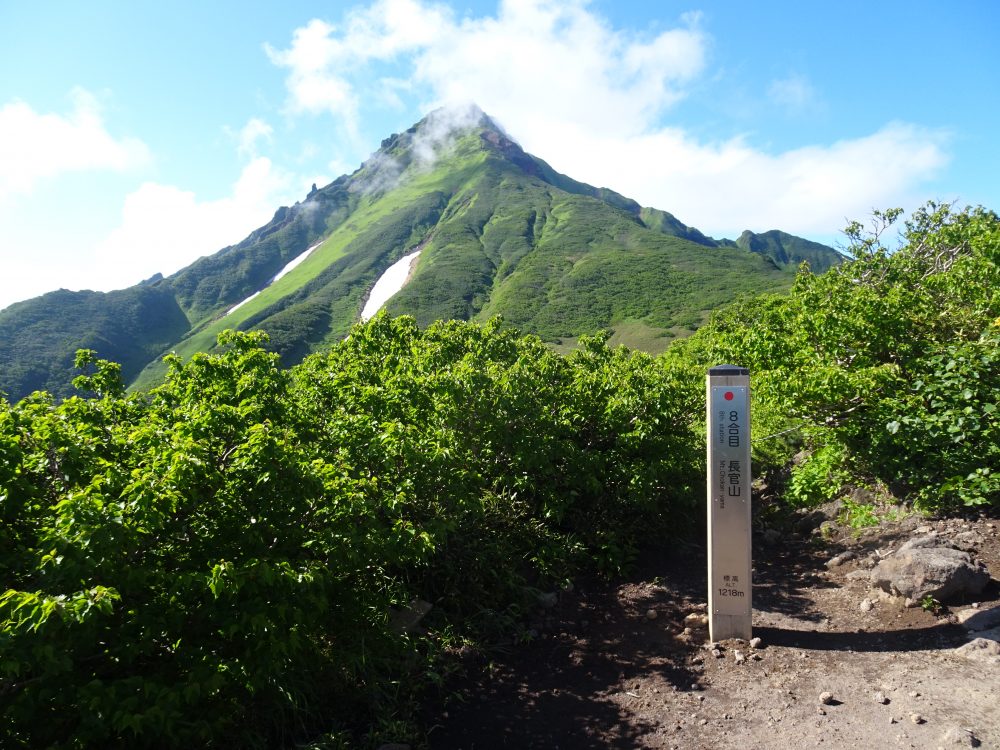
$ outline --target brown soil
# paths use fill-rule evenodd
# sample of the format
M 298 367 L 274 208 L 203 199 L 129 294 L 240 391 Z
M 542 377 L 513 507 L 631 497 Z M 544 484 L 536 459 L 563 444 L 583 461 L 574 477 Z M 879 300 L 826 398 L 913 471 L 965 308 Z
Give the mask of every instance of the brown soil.
M 720 656 L 713 655 L 704 628 L 684 629 L 705 608 L 706 562 L 702 547 L 646 554 L 635 575 L 624 581 L 580 580 L 529 625 L 538 634 L 526 642 L 465 657 L 464 676 L 448 686 L 448 699 L 429 711 L 429 746 L 435 750 L 599 748 L 762 748 L 928 748 L 970 745 L 969 729 L 983 748 L 1000 748 L 1000 665 L 968 660 L 954 650 L 970 638 L 952 614 L 973 603 L 955 602 L 936 613 L 875 595 L 864 581 L 848 576 L 876 551 L 894 548 L 924 525 L 971 549 L 995 577 L 978 602 L 981 609 L 1000 606 L 1000 523 L 988 517 L 931 521 L 913 517 L 858 533 L 828 524 L 822 535 L 815 516 L 768 546 L 755 536 L 754 635 L 762 639 L 757 649 L 736 641 L 718 644 Z M 859 557 L 831 569 L 825 563 L 844 549 L 857 552 Z M 859 606 L 866 597 L 876 601 L 869 612 Z M 820 704 L 823 691 L 834 695 L 830 704 Z M 966 744 L 950 744 L 949 730 Z

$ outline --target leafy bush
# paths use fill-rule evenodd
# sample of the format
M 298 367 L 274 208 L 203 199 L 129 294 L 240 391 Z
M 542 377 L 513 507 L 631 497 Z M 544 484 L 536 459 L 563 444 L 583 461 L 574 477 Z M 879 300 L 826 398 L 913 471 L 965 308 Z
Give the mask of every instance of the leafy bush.
M 869 464 L 880 464 L 902 489 L 913 494 L 918 505 L 929 508 L 959 505 L 971 506 L 995 502 L 1000 496 L 1000 425 L 997 413 L 1000 388 L 1000 327 L 993 326 L 977 340 L 949 344 L 916 363 L 909 373 L 908 387 L 880 402 L 869 420 L 872 424 L 865 434 L 871 440 L 854 439 L 855 452 Z
M 285 737 L 320 714 L 325 694 L 348 696 L 349 675 L 359 673 L 369 652 L 379 644 L 378 612 L 385 612 L 385 598 L 350 581 L 366 565 L 348 539 L 333 534 L 343 524 L 344 510 L 324 501 L 324 473 L 297 452 L 294 433 L 285 426 L 288 376 L 252 337 L 230 337 L 234 349 L 222 358 L 198 357 L 186 366 L 174 361 L 169 382 L 146 400 L 123 396 L 120 389 L 93 399 L 71 398 L 57 406 L 41 396 L 8 408 L 9 442 L 21 446 L 17 472 L 27 479 L 13 488 L 35 511 L 30 530 L 35 544 L 17 550 L 16 559 L 31 560 L 1 599 L 6 741 L 34 746 L 91 746 L 97 744 L 206 744 L 228 735 L 237 746 Z
M 806 506 L 815 505 L 832 500 L 838 496 L 844 483 L 849 476 L 845 466 L 845 453 L 839 442 L 819 447 L 800 464 L 793 467 L 784 496 L 792 504 Z
M 905 223 L 902 246 L 893 252 L 883 246 L 879 237 L 900 216 L 900 211 L 875 212 L 875 229 L 868 234 L 856 221 L 847 229 L 855 259 L 817 277 L 806 270 L 799 273 L 790 295 L 759 297 L 742 301 L 714 315 L 710 324 L 667 354 L 671 359 L 707 365 L 727 361 L 750 367 L 753 379 L 755 434 L 778 438 L 755 443 L 755 458 L 777 466 L 789 460 L 793 452 L 805 446 L 813 457 L 791 475 L 790 497 L 798 501 L 829 496 L 850 476 L 858 485 L 876 480 L 929 510 L 1000 503 L 1000 483 L 995 468 L 998 464 L 997 368 L 1000 304 L 1000 218 L 981 208 L 953 212 L 949 206 L 929 204 Z M 845 471 L 830 474 L 836 464 Z
M 535 586 L 564 576 L 597 553 L 611 569 L 628 561 L 626 553 L 642 533 L 676 531 L 694 511 L 690 489 L 699 474 L 689 418 L 698 395 L 648 356 L 608 348 L 601 338 L 586 340 L 578 353 L 563 359 L 538 341 L 489 324 L 440 323 L 421 332 L 412 319 L 380 316 L 354 330 L 347 340 L 290 371 L 280 369 L 262 334 L 226 333 L 219 339 L 225 353 L 170 360 L 168 382 L 144 396 L 125 395 L 117 367 L 83 352 L 76 363 L 89 371 L 76 384 L 94 396 L 57 402 L 42 393 L 0 408 L 0 568 L 6 591 L 0 597 L 0 743 L 6 747 L 207 746 L 259 747 L 288 744 L 325 733 L 338 741 L 380 721 L 402 727 L 400 677 L 429 678 L 432 643 L 394 628 L 391 613 L 418 597 L 434 602 L 433 624 L 444 631 L 472 634 L 514 617 Z
M 589 563 L 612 572 L 627 564 L 641 539 L 682 533 L 701 517 L 705 366 L 731 361 L 752 368 L 755 461 L 778 466 L 804 447 L 811 457 L 793 471 L 787 497 L 800 503 L 828 499 L 845 483 L 889 485 L 932 509 L 1000 503 L 997 400 L 1000 302 L 1000 218 L 979 208 L 958 213 L 932 204 L 906 223 L 905 245 L 893 253 L 852 225 L 856 259 L 818 277 L 802 270 L 790 295 L 749 298 L 715 315 L 709 325 L 656 360 L 589 337 L 566 358 L 500 324 L 435 323 L 421 330 L 412 319 L 377 316 L 330 350 L 283 371 L 261 333 L 224 333 L 221 354 L 169 359 L 167 383 L 145 395 L 126 395 L 117 366 L 80 353 L 79 395 L 60 402 L 41 392 L 13 404 L 0 400 L 0 626 L 0 744 L 6 747 L 271 746 L 313 740 L 313 746 L 343 746 L 376 725 L 399 732 L 406 726 L 404 682 L 434 681 L 435 631 L 444 639 L 489 634 L 517 619 L 534 591 Z M 392 617 L 417 597 L 434 603 L 426 637 L 403 633 Z M 851 518 L 867 521 L 868 505 L 847 506 Z

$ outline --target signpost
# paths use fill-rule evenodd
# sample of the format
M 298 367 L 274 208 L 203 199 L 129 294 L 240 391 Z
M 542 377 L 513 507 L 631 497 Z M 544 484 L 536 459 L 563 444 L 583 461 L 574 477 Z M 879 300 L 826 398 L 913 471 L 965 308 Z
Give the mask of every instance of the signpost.
M 709 590 L 708 601 L 709 635 L 712 641 L 738 638 L 751 639 L 751 525 L 750 408 L 749 370 L 741 367 L 722 365 L 710 369 L 707 378 L 707 396 L 708 572 Z

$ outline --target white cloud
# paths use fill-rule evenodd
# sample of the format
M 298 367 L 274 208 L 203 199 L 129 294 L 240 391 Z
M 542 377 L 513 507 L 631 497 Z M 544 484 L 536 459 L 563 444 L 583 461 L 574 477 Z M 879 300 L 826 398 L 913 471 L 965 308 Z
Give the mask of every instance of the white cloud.
M 147 182 L 125 198 L 121 224 L 97 245 L 95 252 L 100 277 L 92 280 L 93 287 L 104 290 L 131 285 L 158 272 L 169 274 L 208 254 L 239 241 L 253 230 L 270 220 L 278 206 L 289 201 L 288 193 L 301 187 L 293 184 L 290 176 L 275 168 L 269 159 L 258 156 L 245 167 L 228 196 L 216 200 L 202 201 L 192 192 L 173 186 Z
M 574 178 L 612 188 L 644 203 L 671 211 L 684 221 L 716 236 L 778 228 L 806 234 L 832 235 L 848 216 L 866 216 L 872 208 L 901 204 L 948 162 L 946 134 L 905 123 L 888 123 L 872 134 L 782 151 L 763 149 L 745 136 L 709 142 L 669 123 L 670 110 L 696 86 L 704 86 L 712 43 L 698 14 L 684 14 L 672 29 L 645 35 L 618 30 L 581 0 L 504 0 L 492 16 L 458 18 L 446 7 L 419 0 L 381 0 L 348 14 L 338 27 L 317 19 L 296 31 L 289 50 L 267 49 L 273 62 L 287 69 L 288 108 L 293 112 L 329 112 L 350 132 L 356 132 L 364 109 L 418 101 L 422 112 L 442 104 L 475 101 L 528 150 Z M 773 82 L 768 93 L 772 100 L 797 112 L 807 112 L 821 104 L 821 97 L 806 77 L 796 74 Z
M 273 139 L 273 128 L 261 119 L 254 117 L 249 120 L 236 136 L 239 154 L 243 156 L 252 157 L 257 156 L 257 145 L 258 141 L 263 140 L 269 142 Z
M 293 175 L 273 165 L 267 157 L 256 157 L 249 161 L 223 197 L 207 200 L 179 186 L 152 182 L 143 183 L 123 198 L 119 220 L 68 229 L 53 223 L 37 223 L 47 215 L 40 207 L 26 223 L 14 205 L 0 206 L 0 248 L 23 248 L 31 252 L 3 252 L 4 273 L 0 275 L 0 308 L 59 288 L 107 291 L 131 286 L 157 273 L 168 275 L 207 255 L 239 241 L 272 218 L 277 208 L 303 198 L 311 183 L 301 175 Z M 323 185 L 327 180 L 321 175 L 314 181 Z
M 290 71 L 286 84 L 289 92 L 288 110 L 293 113 L 329 113 L 336 117 L 344 129 L 345 135 L 355 144 L 359 144 L 359 110 L 362 103 L 351 77 L 373 61 L 391 60 L 400 54 L 412 52 L 432 44 L 442 30 L 455 28 L 449 7 L 412 0 L 379 0 L 369 8 L 350 12 L 342 29 L 316 18 L 294 32 L 292 46 L 286 50 L 277 50 L 265 43 L 265 51 L 273 63 Z M 387 80 L 375 96 L 391 105 L 400 104 L 395 84 Z
M 18 254 L 12 254 L 3 258 L 4 272 L 0 276 L 0 310 L 15 302 L 37 296 L 56 289 L 60 284 L 52 285 L 51 276 L 41 274 L 32 257 Z
M 755 149 L 740 137 L 718 143 L 700 143 L 681 129 L 661 128 L 636 138 L 610 138 L 577 128 L 533 134 L 532 139 L 541 142 L 553 166 L 591 184 L 613 187 L 646 205 L 667 209 L 685 222 L 715 235 L 734 237 L 745 228 L 761 231 L 778 228 L 798 234 L 830 236 L 845 224 L 845 218 L 867 217 L 872 209 L 908 203 L 912 208 L 921 201 L 914 194 L 916 186 L 947 164 L 947 134 L 902 123 L 890 123 L 870 136 L 775 153 Z M 587 160 L 579 160 L 580 153 L 588 154 Z
M 375 63 L 393 63 L 405 56 L 412 67 L 411 80 L 386 75 L 376 84 L 379 100 L 398 104 L 400 93 L 419 88 L 430 93 L 435 103 L 474 101 L 495 114 L 507 109 L 542 109 L 558 117 L 584 121 L 616 132 L 629 130 L 683 96 L 682 84 L 699 73 L 705 62 L 704 38 L 695 25 L 669 30 L 651 39 L 632 38 L 612 29 L 581 2 L 553 2 L 549 0 L 509 0 L 501 4 L 497 18 L 455 20 L 449 8 L 416 0 L 380 0 L 366 9 L 350 12 L 342 28 L 315 19 L 294 33 L 291 47 L 284 51 L 266 48 L 273 63 L 289 69 L 287 84 L 291 112 L 330 112 L 352 131 L 357 129 L 360 103 L 359 85 L 369 91 L 368 68 Z
M 436 110 L 429 114 L 420 130 L 414 137 L 412 148 L 417 163 L 430 168 L 441 153 L 447 150 L 454 141 L 456 133 L 465 131 L 478 123 L 482 115 L 482 110 L 470 103 L 459 106 L 453 106 Z
M 328 69 L 340 61 L 342 45 L 332 36 L 337 28 L 318 19 L 314 19 L 294 32 L 292 47 L 285 51 L 274 50 L 270 45 L 265 45 L 265 50 L 274 64 L 292 69 L 287 84 L 291 98 L 289 104 L 293 111 L 317 112 L 326 111 L 344 116 L 353 115 L 356 104 L 348 83 Z
M 581 4 L 525 1 L 503 3 L 498 18 L 466 22 L 420 52 L 415 62 L 414 79 L 428 87 L 439 102 L 472 100 L 507 124 L 516 137 L 541 123 L 570 123 L 614 137 L 641 135 L 648 123 L 685 95 L 685 85 L 702 70 L 705 60 L 705 38 L 696 27 L 671 29 L 648 41 L 617 32 Z
M 792 74 L 790 76 L 772 81 L 768 89 L 768 96 L 776 103 L 794 113 L 800 113 L 808 111 L 818 106 L 819 102 L 817 93 L 812 85 L 806 77 L 800 74 Z
M 83 89 L 77 88 L 72 92 L 73 110 L 69 115 L 40 114 L 27 104 L 17 100 L 9 102 L 0 109 L 0 201 L 12 195 L 30 193 L 40 181 L 74 171 L 104 170 L 123 171 L 143 166 L 151 160 L 149 150 L 141 140 L 127 137 L 117 139 L 105 129 L 96 97 Z

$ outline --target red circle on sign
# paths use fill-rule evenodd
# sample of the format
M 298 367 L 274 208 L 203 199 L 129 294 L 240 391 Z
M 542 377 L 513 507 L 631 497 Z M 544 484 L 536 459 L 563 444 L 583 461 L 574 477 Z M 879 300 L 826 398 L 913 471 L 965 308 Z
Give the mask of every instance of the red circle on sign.
M 733 392 L 729 391 L 727 391 L 724 395 L 725 400 L 730 401 L 734 398 L 734 396 Z

